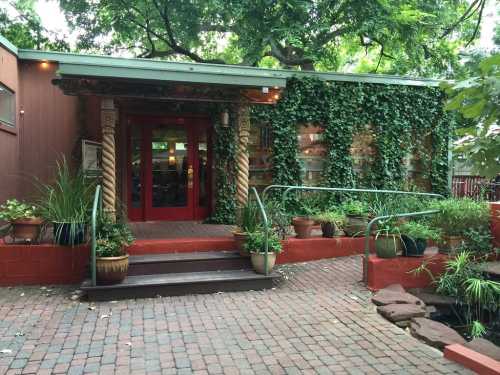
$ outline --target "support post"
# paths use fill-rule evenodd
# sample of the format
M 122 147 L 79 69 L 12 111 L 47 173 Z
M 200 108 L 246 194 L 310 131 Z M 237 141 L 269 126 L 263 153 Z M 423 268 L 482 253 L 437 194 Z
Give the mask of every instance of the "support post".
M 112 219 L 116 219 L 116 175 L 115 142 L 115 136 L 116 112 L 112 98 L 103 98 L 101 101 L 101 116 L 102 138 L 102 164 L 103 174 L 102 178 L 103 192 L 102 198 L 103 200 L 104 210 Z
M 238 137 L 238 144 L 236 160 L 237 164 L 236 195 L 239 209 L 246 204 L 248 199 L 249 181 L 249 164 L 248 143 L 250 132 L 250 119 L 249 106 L 244 103 L 239 103 L 237 111 Z

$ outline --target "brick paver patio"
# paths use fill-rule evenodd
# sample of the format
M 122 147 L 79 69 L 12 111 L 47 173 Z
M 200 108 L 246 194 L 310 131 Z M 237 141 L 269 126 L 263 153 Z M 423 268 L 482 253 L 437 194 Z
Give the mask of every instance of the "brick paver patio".
M 288 278 L 273 290 L 123 301 L 92 304 L 70 300 L 72 288 L 41 289 L 37 288 L 0 288 L 0 374 L 34 373 L 39 374 L 61 373 L 142 374 L 238 374 L 287 374 L 438 373 L 469 373 L 463 368 L 444 359 L 441 353 L 421 343 L 379 316 L 369 301 L 370 294 L 358 281 L 361 277 L 360 256 L 283 266 L 281 270 Z

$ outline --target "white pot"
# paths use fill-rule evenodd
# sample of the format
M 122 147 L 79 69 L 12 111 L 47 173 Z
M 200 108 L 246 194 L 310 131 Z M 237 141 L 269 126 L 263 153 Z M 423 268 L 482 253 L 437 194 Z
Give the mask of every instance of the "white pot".
M 251 261 L 255 272 L 262 274 L 266 274 L 265 269 L 265 254 L 263 253 L 251 253 Z M 267 265 L 268 273 L 271 272 L 274 267 L 276 260 L 276 253 L 272 252 L 268 252 L 268 263 Z

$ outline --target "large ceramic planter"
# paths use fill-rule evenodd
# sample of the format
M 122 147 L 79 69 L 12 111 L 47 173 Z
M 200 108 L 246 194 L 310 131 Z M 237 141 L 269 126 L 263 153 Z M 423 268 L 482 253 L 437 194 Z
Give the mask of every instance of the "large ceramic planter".
M 314 225 L 314 220 L 304 217 L 294 217 L 292 220 L 292 224 L 297 238 L 303 239 L 310 238 L 313 225 Z
M 248 236 L 249 235 L 245 232 L 241 232 L 235 231 L 233 233 L 234 241 L 235 239 L 236 248 L 241 256 L 247 256 L 247 258 L 250 254 L 244 249 L 244 245 Z
M 129 258 L 128 254 L 123 256 L 113 257 L 96 257 L 96 272 L 97 280 L 99 284 L 116 284 L 122 282 L 127 275 L 128 271 L 129 262 Z
M 27 242 L 33 242 L 37 241 L 40 235 L 41 230 L 41 226 L 44 220 L 40 218 L 29 218 L 27 219 L 21 219 L 11 222 L 12 228 L 12 236 L 15 240 L 20 239 Z
M 65 246 L 73 246 L 81 244 L 85 242 L 85 223 L 73 223 L 57 222 L 53 222 L 53 233 L 55 242 L 60 245 Z
M 253 267 L 255 271 L 256 272 L 260 274 L 266 274 L 265 261 L 265 253 L 251 253 L 251 262 Z M 270 273 L 273 269 L 275 265 L 276 259 L 276 253 L 272 252 L 269 252 L 268 255 L 267 273 Z
M 402 251 L 404 256 L 411 257 L 423 257 L 424 253 L 427 246 L 427 240 L 419 238 L 414 239 L 414 238 L 404 235 L 402 235 L 401 238 L 403 242 L 403 246 Z
M 364 236 L 366 231 L 366 227 L 367 227 L 369 221 L 368 218 L 364 217 L 356 216 L 349 216 L 348 214 L 347 219 L 347 223 L 344 229 L 345 233 L 349 236 L 353 237 Z
M 402 243 L 401 238 L 397 235 L 379 235 L 375 240 L 375 247 L 376 253 L 379 258 L 392 258 L 397 257 L 398 253 L 401 252 L 402 247 Z
M 461 246 L 464 240 L 463 237 L 459 236 L 449 236 L 443 235 L 442 240 L 443 240 L 441 244 L 439 246 L 439 252 L 445 254 L 455 254 L 457 249 Z
M 321 223 L 322 235 L 323 237 L 328 238 L 333 238 L 336 234 L 338 231 L 337 226 L 333 223 L 327 222 L 323 222 L 325 223 Z

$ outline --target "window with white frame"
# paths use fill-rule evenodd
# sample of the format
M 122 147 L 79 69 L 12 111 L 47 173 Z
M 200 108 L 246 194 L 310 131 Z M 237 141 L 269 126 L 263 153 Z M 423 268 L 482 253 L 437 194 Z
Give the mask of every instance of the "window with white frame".
M 0 124 L 5 125 L 11 127 L 15 127 L 15 94 L 10 90 L 6 87 L 0 84 Z

